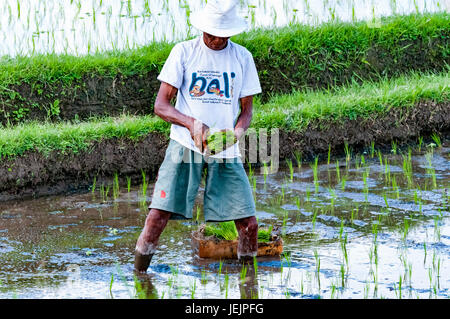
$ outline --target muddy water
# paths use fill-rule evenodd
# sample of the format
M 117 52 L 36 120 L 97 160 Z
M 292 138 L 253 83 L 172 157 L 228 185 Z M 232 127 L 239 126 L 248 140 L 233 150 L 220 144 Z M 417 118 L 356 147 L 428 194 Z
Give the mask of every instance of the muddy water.
M 148 276 L 134 280 L 132 271 L 134 246 L 147 213 L 145 206 L 151 200 L 152 184 L 147 187 L 147 197 L 142 196 L 143 186 L 128 189 L 124 184 L 115 192 L 112 185 L 97 185 L 94 192 L 24 201 L 0 203 L 0 298 L 252 298 L 450 298 L 450 220 L 449 216 L 450 186 L 450 142 L 440 147 L 422 146 L 421 150 L 414 149 L 408 162 L 408 150 L 397 150 L 397 154 L 350 154 L 349 158 L 333 158 L 314 167 L 313 163 L 293 164 L 292 171 L 287 167 L 273 174 L 263 175 L 258 168 L 248 174 L 254 190 L 260 225 L 280 226 L 284 241 L 284 255 L 279 258 L 258 258 L 257 267 L 244 268 L 234 261 L 219 262 L 211 260 L 201 260 L 192 253 L 189 233 L 202 221 L 201 212 L 197 221 L 170 221 L 160 240 L 159 251 L 152 261 Z M 201 211 L 202 188 L 195 209 Z M 407 175 L 409 163 L 412 173 Z

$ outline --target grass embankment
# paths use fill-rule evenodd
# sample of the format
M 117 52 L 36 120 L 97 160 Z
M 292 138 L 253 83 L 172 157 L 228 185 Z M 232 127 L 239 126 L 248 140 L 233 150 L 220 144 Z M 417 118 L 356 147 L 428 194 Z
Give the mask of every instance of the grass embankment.
M 421 101 L 446 102 L 450 101 L 450 76 L 448 72 L 438 74 L 412 74 L 394 79 L 387 79 L 377 82 L 354 83 L 350 86 L 338 87 L 325 91 L 296 92 L 292 94 L 275 96 L 266 103 L 262 103 L 258 98 L 255 102 L 252 127 L 256 129 L 261 128 L 279 128 L 283 131 L 303 132 L 311 123 L 328 125 L 334 122 L 345 124 L 345 121 L 386 115 L 391 110 L 397 108 L 411 108 Z M 97 118 L 84 122 L 61 122 L 57 123 L 45 122 L 35 122 L 7 127 L 0 129 L 0 158 L 12 158 L 23 154 L 28 151 L 36 151 L 47 155 L 52 151 L 75 153 L 86 150 L 93 142 L 115 138 L 123 138 L 136 141 L 151 133 L 158 132 L 168 135 L 170 125 L 157 117 L 149 115 L 139 116 L 122 115 L 116 118 Z
M 442 72 L 449 63 L 450 20 L 448 12 L 420 15 L 398 16 L 382 19 L 378 26 L 361 22 L 356 24 L 336 22 L 315 26 L 292 25 L 288 27 L 270 30 L 256 30 L 234 37 L 234 41 L 247 47 L 253 54 L 263 88 L 263 101 L 267 101 L 270 95 L 289 93 L 293 90 L 320 89 L 349 84 L 353 81 L 378 80 L 383 76 L 396 77 L 413 71 L 428 72 Z M 153 102 L 160 84 L 156 77 L 174 44 L 156 43 L 133 51 L 109 52 L 83 57 L 60 55 L 41 55 L 29 57 L 2 58 L 0 72 L 0 123 L 17 123 L 27 120 L 70 120 L 76 118 L 83 120 L 96 115 L 116 116 L 122 113 L 139 114 L 151 114 Z

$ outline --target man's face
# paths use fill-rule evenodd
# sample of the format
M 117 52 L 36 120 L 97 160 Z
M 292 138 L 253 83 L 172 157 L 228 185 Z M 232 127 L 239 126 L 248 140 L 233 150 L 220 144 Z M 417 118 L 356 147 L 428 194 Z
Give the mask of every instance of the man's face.
M 215 50 L 220 50 L 224 49 L 227 45 L 229 37 L 217 37 L 212 35 L 205 32 L 203 34 L 203 38 L 205 43 L 210 49 Z

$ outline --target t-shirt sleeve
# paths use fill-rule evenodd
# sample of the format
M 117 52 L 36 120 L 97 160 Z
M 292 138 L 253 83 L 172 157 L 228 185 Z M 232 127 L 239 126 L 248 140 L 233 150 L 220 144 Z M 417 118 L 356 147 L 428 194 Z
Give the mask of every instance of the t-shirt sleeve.
M 249 51 L 247 52 L 243 66 L 243 79 L 242 86 L 239 98 L 242 98 L 248 96 L 257 94 L 262 92 L 257 71 L 254 61 L 253 57 Z
M 183 53 L 181 45 L 177 44 L 172 49 L 160 73 L 157 78 L 160 81 L 165 82 L 179 89 L 181 86 L 183 81 L 184 67 L 183 68 L 182 53 Z

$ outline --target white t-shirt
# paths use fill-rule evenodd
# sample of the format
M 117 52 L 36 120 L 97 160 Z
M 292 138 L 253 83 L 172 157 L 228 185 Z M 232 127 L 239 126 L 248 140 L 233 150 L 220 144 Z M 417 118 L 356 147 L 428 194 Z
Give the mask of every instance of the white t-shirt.
M 210 127 L 211 131 L 225 129 L 234 129 L 240 110 L 239 98 L 262 93 L 256 68 L 251 53 L 244 47 L 229 40 L 227 46 L 221 50 L 213 50 L 207 47 L 201 35 L 194 39 L 178 43 L 174 46 L 157 79 L 178 88 L 177 99 L 175 108 L 182 113 L 199 120 Z M 188 129 L 182 126 L 171 124 L 170 138 L 189 148 L 200 153 L 200 150 L 196 147 Z M 224 151 L 213 156 L 219 158 L 231 158 L 240 156 L 238 142 Z

